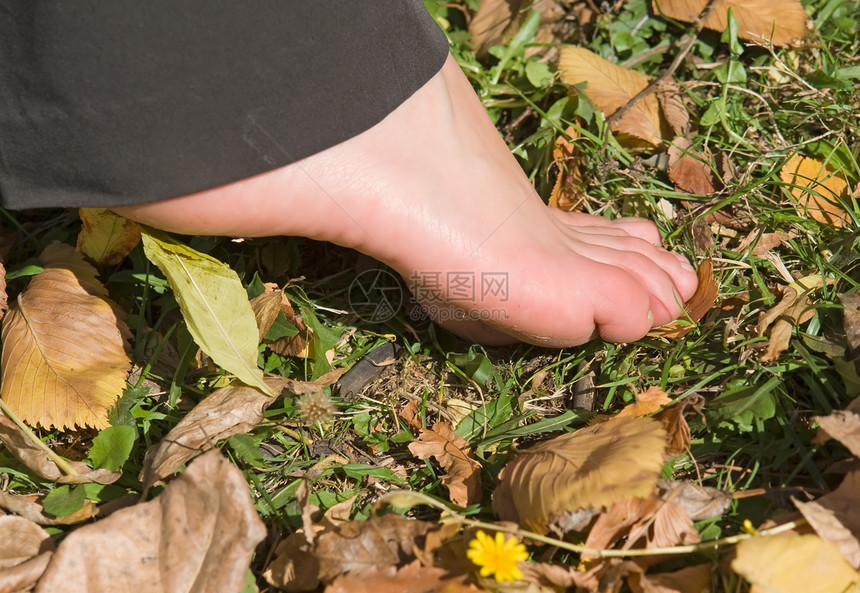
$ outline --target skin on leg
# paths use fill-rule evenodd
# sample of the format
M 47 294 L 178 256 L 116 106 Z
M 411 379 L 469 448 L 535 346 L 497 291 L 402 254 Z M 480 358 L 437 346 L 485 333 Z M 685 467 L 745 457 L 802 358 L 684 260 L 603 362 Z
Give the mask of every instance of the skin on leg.
M 654 224 L 640 219 L 609 220 L 584 214 L 563 213 L 545 206 L 499 135 L 455 61 L 450 56 L 441 71 L 380 123 L 354 138 L 285 167 L 207 191 L 155 203 L 114 209 L 121 215 L 166 230 L 185 234 L 243 236 L 299 235 L 351 247 L 385 262 L 407 279 L 433 291 L 434 302 L 442 302 L 460 317 L 459 322 L 445 324 L 458 334 L 491 344 L 515 340 L 550 346 L 578 345 L 598 335 L 610 341 L 631 341 L 641 337 L 652 327 L 676 318 L 698 284 L 694 270 L 683 257 L 659 248 L 660 236 Z M 505 290 L 481 291 L 482 278 L 505 278 Z M 474 278 L 474 294 L 445 280 L 454 276 Z

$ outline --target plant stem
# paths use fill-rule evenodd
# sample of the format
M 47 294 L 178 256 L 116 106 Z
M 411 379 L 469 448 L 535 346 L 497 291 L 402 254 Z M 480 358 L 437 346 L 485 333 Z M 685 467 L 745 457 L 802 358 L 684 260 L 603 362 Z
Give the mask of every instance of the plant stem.
M 78 472 L 72 467 L 68 461 L 55 453 L 27 426 L 10 410 L 2 400 L 0 400 L 0 410 L 15 423 L 34 444 L 43 450 L 52 461 L 67 475 L 78 475 Z

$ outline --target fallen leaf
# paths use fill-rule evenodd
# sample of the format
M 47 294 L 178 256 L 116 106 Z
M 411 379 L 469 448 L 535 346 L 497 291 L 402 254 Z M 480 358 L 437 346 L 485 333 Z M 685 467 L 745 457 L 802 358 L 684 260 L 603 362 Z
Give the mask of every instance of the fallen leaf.
M 860 543 L 857 538 L 847 527 L 843 525 L 832 510 L 815 501 L 805 502 L 793 499 L 795 505 L 818 536 L 825 541 L 835 544 L 844 557 L 854 569 L 860 568 Z
M 411 519 L 391 513 L 372 518 L 366 521 L 351 521 L 318 534 L 315 544 L 315 554 L 319 563 L 319 580 L 325 583 L 329 583 L 342 574 L 372 568 L 378 569 L 399 564 L 414 559 L 414 550 L 416 539 L 423 537 L 427 532 L 439 527 L 433 523 Z
M 53 552 L 45 552 L 26 561 L 6 569 L 0 570 L 0 593 L 25 593 L 32 590 L 33 587 L 44 572 L 53 555 Z
M 680 339 L 692 330 L 708 311 L 712 309 L 719 293 L 719 288 L 713 272 L 712 260 L 708 258 L 702 262 L 697 270 L 698 286 L 692 297 L 684 305 L 684 316 L 680 319 L 651 330 L 648 335 L 655 337 L 664 337 L 670 339 Z
M 693 521 L 698 521 L 718 517 L 730 506 L 733 500 L 732 495 L 715 488 L 702 486 L 689 481 L 659 480 L 657 484 L 658 491 L 661 499 L 665 500 L 669 499 L 683 509 Z
M 273 559 L 264 571 L 263 576 L 269 584 L 279 589 L 294 593 L 317 590 L 319 583 L 319 563 L 311 545 L 308 541 L 305 533 L 296 532 L 290 535 L 279 543 L 273 554 Z
M 835 545 L 814 535 L 800 535 L 787 537 L 761 536 L 741 541 L 736 548 L 736 555 L 731 564 L 732 569 L 752 583 L 751 593 L 830 593 L 848 591 L 850 587 L 855 587 L 860 580 L 860 576 L 848 563 Z
M 691 143 L 686 138 L 676 137 L 668 149 L 669 164 L 668 173 L 670 179 L 680 190 L 694 194 L 709 196 L 715 193 L 715 187 L 716 183 L 712 172 L 706 161 L 706 157 L 698 152 L 690 150 Z
M 787 185 L 791 194 L 797 202 L 799 215 L 808 216 L 819 222 L 839 228 L 850 222 L 850 218 L 844 209 L 851 200 L 848 185 L 843 175 L 815 159 L 794 154 L 782 167 L 779 174 L 781 181 Z
M 793 230 L 786 232 L 779 231 L 767 233 L 762 233 L 762 229 L 758 228 L 750 232 L 737 246 L 736 251 L 744 251 L 755 242 L 755 245 L 752 250 L 752 254 L 762 258 L 767 252 L 784 243 L 786 243 L 797 236 L 797 231 Z
M 163 439 L 155 451 L 147 455 L 141 478 L 146 488 L 171 475 L 189 460 L 214 447 L 220 441 L 234 435 L 248 432 L 260 424 L 264 418 L 265 410 L 276 401 L 276 397 L 265 395 L 255 388 L 240 383 L 236 383 L 212 392 L 183 417 Z M 268 388 L 278 395 L 285 391 L 294 396 L 312 391 L 323 391 L 319 386 L 280 377 L 265 378 Z
M 821 444 L 830 439 L 835 439 L 848 449 L 856 457 L 860 457 L 860 415 L 851 411 L 846 410 L 842 411 L 836 411 L 827 416 L 814 417 L 819 425 L 819 431 L 814 440 L 813 444 Z
M 493 494 L 493 510 L 504 520 L 515 521 L 530 530 L 543 534 L 552 520 L 563 512 L 592 507 L 605 507 L 622 500 L 651 495 L 662 467 L 666 435 L 658 421 L 648 418 L 623 418 L 617 418 L 545 441 L 517 454 L 500 472 L 498 485 Z
M 806 14 L 799 0 L 786 0 L 776 3 L 769 0 L 717 0 L 709 16 L 705 19 L 704 26 L 709 29 L 720 32 L 726 29 L 728 22 L 728 9 L 731 8 L 738 25 L 738 36 L 745 39 L 757 41 L 771 41 L 774 45 L 781 46 L 788 45 L 804 36 L 806 32 Z M 678 20 L 691 23 L 696 21 L 709 0 L 653 0 L 654 12 Z
M 466 577 L 449 575 L 443 568 L 421 566 L 419 562 L 413 562 L 399 569 L 393 566 L 367 569 L 340 576 L 325 589 L 325 593 L 477 593 L 479 590 L 468 584 Z
M 688 131 L 690 116 L 683 99 L 684 94 L 677 82 L 670 78 L 659 83 L 655 92 L 662 114 L 672 131 L 676 136 L 685 137 Z
M 470 447 L 464 438 L 456 435 L 449 422 L 441 421 L 435 424 L 431 430 L 421 429 L 417 438 L 407 445 L 411 453 L 420 459 L 435 458 L 446 473 L 442 477 L 442 483 L 448 488 L 450 501 L 459 506 L 464 507 L 480 501 L 482 497 L 481 464 L 472 456 Z
M 577 47 L 564 47 L 560 52 L 559 65 L 562 82 L 572 86 L 585 82 L 587 85 L 584 91 L 597 109 L 609 117 L 631 99 L 648 86 L 650 79 L 642 74 L 615 64 L 583 48 Z M 664 135 L 658 101 L 653 93 L 642 99 L 626 114 L 613 124 L 612 128 L 621 144 L 634 148 L 655 148 L 662 145 Z
M 847 474 L 835 491 L 826 494 L 816 502 L 820 509 L 827 512 L 841 528 L 834 529 L 832 538 L 826 533 L 820 531 L 815 521 L 807 518 L 820 536 L 824 539 L 832 541 L 838 545 L 843 554 L 856 569 L 860 563 L 860 554 L 857 549 L 857 543 L 860 539 L 860 506 L 857 505 L 857 501 L 860 496 L 860 470 L 855 469 Z M 830 521 L 826 517 L 824 521 Z
M 693 394 L 656 414 L 654 418 L 661 422 L 668 435 L 668 441 L 666 449 L 666 459 L 672 459 L 689 451 L 691 436 L 690 429 L 685 416 L 696 414 L 703 417 L 702 412 L 705 402 L 705 398 L 698 394 Z
M 658 386 L 651 386 L 646 391 L 635 394 L 635 403 L 629 404 L 617 413 L 615 417 L 639 417 L 646 416 L 655 412 L 665 406 L 672 403 L 671 398 Z
M 0 320 L 8 309 L 7 295 L 6 288 L 6 272 L 5 268 L 1 262 L 0 265 Z
M 762 363 L 773 362 L 787 349 L 794 326 L 807 321 L 815 314 L 809 303 L 809 296 L 811 292 L 823 286 L 823 277 L 819 274 L 804 277 L 784 287 L 783 295 L 778 304 L 766 312 L 761 314 L 757 324 L 758 335 L 762 336 L 770 329 L 767 349 L 760 359 Z
M 141 235 L 140 225 L 117 215 L 105 208 L 80 208 L 79 213 L 82 223 L 82 228 L 78 236 L 76 249 L 99 267 L 109 267 L 119 264 L 137 245 L 140 241 Z
M 147 256 L 164 274 L 175 296 L 189 331 L 195 342 L 215 363 L 236 376 L 246 384 L 257 388 L 269 395 L 273 395 L 263 380 L 263 373 L 257 366 L 258 327 L 245 291 L 235 271 L 224 263 L 181 244 L 165 233 L 146 227 L 142 234 L 144 249 Z
M 860 290 L 849 293 L 844 293 L 838 295 L 840 301 L 843 306 L 843 325 L 849 350 L 850 359 L 854 361 L 856 369 L 860 372 Z
M 59 591 L 134 591 L 138 593 L 216 593 L 241 590 L 256 546 L 266 535 L 266 531 L 254 508 L 242 473 L 214 450 L 198 458 L 154 500 L 117 511 L 103 520 L 78 528 L 62 541 L 36 589 L 36 593 L 53 593 Z
M 47 531 L 36 524 L 24 518 L 12 515 L 0 516 L 0 542 L 4 542 L 0 549 L 0 569 L 6 569 L 20 564 L 45 552 L 52 552 L 55 548 L 54 543 Z
M 548 200 L 548 205 L 569 212 L 582 210 L 585 203 L 586 195 L 584 189 L 585 184 L 583 178 L 584 158 L 576 147 L 575 143 L 567 138 L 575 139 L 580 135 L 575 127 L 571 126 L 563 133 L 559 135 L 555 142 L 555 147 L 553 151 L 553 159 L 559 173 Z
M 628 577 L 628 583 L 633 593 L 705 593 L 712 591 L 711 584 L 711 574 L 714 566 L 710 564 L 700 564 L 694 566 L 686 567 L 673 572 L 652 574 L 648 573 L 631 573 Z
M 534 43 L 551 43 L 555 41 L 551 29 L 551 25 L 565 16 L 566 12 L 553 0 L 482 0 L 478 10 L 469 21 L 468 30 L 471 35 L 471 47 L 480 58 L 486 57 L 491 46 L 509 42 L 523 25 L 531 10 L 539 10 L 541 26 L 535 36 Z
M 127 353 L 127 343 L 130 333 L 120 310 L 107 296 L 107 291 L 97 279 L 95 269 L 68 245 L 53 243 L 44 250 L 40 257 L 44 270 L 32 279 L 3 320 L 2 337 L 2 399 L 17 416 L 29 424 L 64 429 L 80 426 L 106 427 L 108 413 L 124 390 L 131 363 Z
M 250 301 L 259 329 L 259 341 L 264 343 L 273 351 L 284 356 L 309 357 L 309 341 L 312 336 L 312 332 L 303 321 L 301 317 L 297 317 L 283 289 L 272 283 L 266 283 L 264 292 Z M 295 335 L 282 337 L 272 340 L 265 339 L 266 336 L 282 312 L 287 323 L 295 329 Z

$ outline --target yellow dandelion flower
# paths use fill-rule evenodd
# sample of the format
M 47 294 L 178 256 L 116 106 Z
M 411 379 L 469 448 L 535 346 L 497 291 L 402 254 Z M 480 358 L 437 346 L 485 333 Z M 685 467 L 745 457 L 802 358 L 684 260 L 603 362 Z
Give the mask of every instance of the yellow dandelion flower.
M 470 543 L 466 556 L 475 564 L 480 567 L 480 574 L 483 578 L 493 574 L 497 582 L 515 581 L 523 578 L 523 574 L 517 567 L 518 562 L 528 558 L 528 554 L 524 545 L 518 542 L 516 537 L 505 538 L 503 532 L 496 532 L 494 539 L 481 530 L 477 530 L 476 536 Z

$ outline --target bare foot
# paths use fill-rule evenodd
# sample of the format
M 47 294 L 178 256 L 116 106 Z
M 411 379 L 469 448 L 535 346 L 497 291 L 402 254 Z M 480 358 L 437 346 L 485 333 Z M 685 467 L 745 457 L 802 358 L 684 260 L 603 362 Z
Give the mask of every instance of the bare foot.
M 599 336 L 615 342 L 639 339 L 651 328 L 676 318 L 698 283 L 693 269 L 683 257 L 659 248 L 660 236 L 654 224 L 635 218 L 615 221 L 546 208 L 508 150 L 455 61 L 449 56 L 441 72 L 375 127 L 332 148 L 282 168 L 212 190 L 153 204 L 116 209 L 121 215 L 177 233 L 246 236 L 296 235 L 325 240 L 360 250 L 395 268 L 411 285 L 421 301 L 437 304 L 437 317 L 455 332 L 478 341 L 498 343 L 515 339 L 541 345 L 572 346 Z M 262 128 L 256 129 L 262 141 L 274 142 Z

